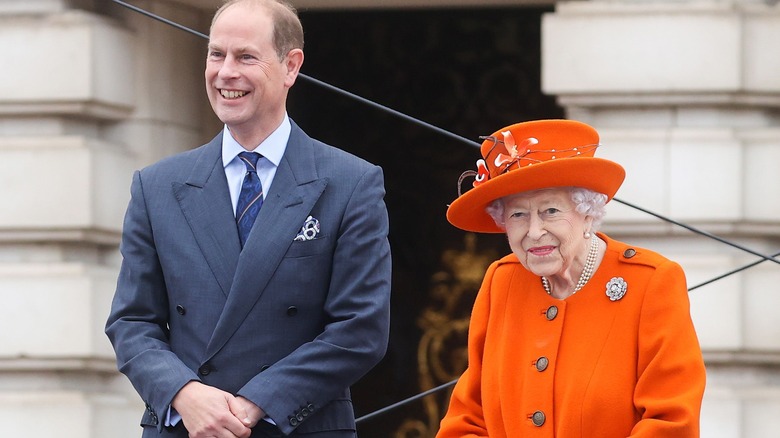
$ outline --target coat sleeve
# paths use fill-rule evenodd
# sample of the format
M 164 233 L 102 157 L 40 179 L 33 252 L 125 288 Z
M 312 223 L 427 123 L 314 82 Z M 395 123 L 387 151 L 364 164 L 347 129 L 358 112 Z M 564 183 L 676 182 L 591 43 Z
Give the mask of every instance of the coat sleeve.
M 167 292 L 146 205 L 141 173 L 135 172 L 131 187 L 131 198 L 125 217 L 120 248 L 123 258 L 111 310 L 106 325 L 106 332 L 114 347 L 119 370 L 127 376 L 147 406 L 145 420 L 161 429 L 167 411 L 174 396 L 188 381 L 200 379 L 171 350 L 169 345 Z
M 698 341 L 690 315 L 690 306 L 684 273 L 677 263 L 667 261 L 659 265 L 649 284 L 642 307 L 639 325 L 639 343 L 638 378 L 634 395 L 634 405 L 642 417 L 632 430 L 631 437 L 698 437 L 700 409 L 705 385 L 705 369 Z
M 490 308 L 490 292 L 493 274 L 498 264 L 494 263 L 488 270 L 476 299 L 471 316 L 469 328 L 468 343 L 468 367 L 462 375 L 454 388 L 446 415 L 442 420 L 436 438 L 488 437 L 488 433 L 482 405 L 482 367 L 486 332 L 488 327 Z

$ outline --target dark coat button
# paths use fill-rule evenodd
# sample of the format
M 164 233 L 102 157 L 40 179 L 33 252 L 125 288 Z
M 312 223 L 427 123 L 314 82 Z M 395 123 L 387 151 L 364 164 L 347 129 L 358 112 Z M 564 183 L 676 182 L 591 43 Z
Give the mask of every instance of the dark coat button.
M 637 252 L 636 250 L 632 248 L 629 248 L 624 251 L 623 256 L 627 258 L 631 258 L 635 256 Z
M 542 426 L 545 422 L 546 418 L 545 414 L 541 411 L 535 411 L 532 415 L 531 419 L 534 425 L 538 427 Z
M 289 424 L 294 427 L 297 427 L 300 422 L 296 417 L 290 417 L 289 420 Z
M 309 403 L 307 406 L 307 408 L 312 414 L 315 410 L 315 406 L 313 404 Z
M 177 305 L 176 308 L 177 313 L 181 315 L 185 315 L 186 314 L 186 310 L 184 306 L 180 305 Z
M 158 417 L 152 406 L 147 403 L 145 403 L 147 412 L 148 412 L 150 417 L 150 421 L 152 425 L 157 425 L 159 421 Z
M 545 314 L 546 318 L 550 321 L 554 320 L 557 316 L 558 312 L 558 310 L 557 306 L 550 306 L 547 310 Z
M 270 365 L 269 365 L 266 364 L 261 366 L 260 372 L 262 372 L 268 369 L 269 367 L 270 369 Z
M 541 372 L 546 370 L 549 364 L 549 360 L 546 357 L 542 356 L 536 360 L 535 365 L 537 371 Z
M 298 312 L 298 308 L 295 306 L 292 306 L 288 307 L 286 312 L 288 316 L 295 316 Z
M 198 373 L 202 376 L 206 376 L 208 375 L 214 370 L 212 366 L 208 364 L 205 364 L 198 369 Z

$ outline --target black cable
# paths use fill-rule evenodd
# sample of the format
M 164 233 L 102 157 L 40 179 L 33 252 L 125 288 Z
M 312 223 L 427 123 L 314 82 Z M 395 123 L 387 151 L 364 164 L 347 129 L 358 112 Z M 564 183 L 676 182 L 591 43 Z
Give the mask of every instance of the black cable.
M 768 259 L 763 259 L 740 267 L 716 277 L 694 286 L 688 288 L 688 292 L 698 288 L 722 279 L 755 266 L 762 263 Z M 769 259 L 774 261 L 774 258 L 780 256 L 780 251 L 771 256 L 773 259 Z
M 157 20 L 176 28 L 200 37 L 205 39 L 209 39 L 208 35 L 202 33 L 180 24 L 162 17 L 160 16 L 120 0 L 112 0 L 113 2 L 125 7 L 150 18 Z
M 670 223 L 674 224 L 693 232 L 704 236 L 754 255 L 760 257 L 766 261 L 771 261 L 780 264 L 780 260 L 776 259 L 776 256 L 768 256 L 722 238 L 700 229 L 694 227 L 671 219 L 658 214 L 617 198 L 613 198 L 613 200 Z
M 474 147 L 480 147 L 480 143 L 468 139 L 441 128 L 418 119 L 383 105 L 357 95 L 327 83 L 300 73 L 299 76 L 300 77 L 322 87 L 350 97 L 372 107 L 388 112 L 398 117 L 423 126 L 428 128 L 450 138 L 467 144 Z
M 456 379 L 408 398 L 373 412 L 360 417 L 356 419 L 356 424 L 360 424 L 362 422 L 406 404 L 410 403 L 426 396 L 453 386 L 457 383 L 458 379 Z

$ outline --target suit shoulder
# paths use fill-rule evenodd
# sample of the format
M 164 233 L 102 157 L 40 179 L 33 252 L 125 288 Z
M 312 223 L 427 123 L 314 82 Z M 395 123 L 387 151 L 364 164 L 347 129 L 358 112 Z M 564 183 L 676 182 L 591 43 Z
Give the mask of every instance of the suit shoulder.
M 364 159 L 342 149 L 331 145 L 310 136 L 301 128 L 293 122 L 289 141 L 285 154 L 296 158 L 308 156 L 314 160 L 306 160 L 316 167 L 316 172 L 325 177 L 330 173 L 337 173 L 341 176 L 354 175 L 358 177 L 373 169 L 379 167 Z
M 336 147 L 329 145 L 317 140 L 312 140 L 315 172 L 318 177 L 328 179 L 333 187 L 356 187 L 361 184 L 384 184 L 384 174 L 381 167 L 353 154 Z
M 139 170 L 140 178 L 148 184 L 153 182 L 164 183 L 173 180 L 183 181 L 191 174 L 194 168 L 205 165 L 212 166 L 215 160 L 220 159 L 221 146 L 213 142 L 189 150 L 180 152 L 163 158 L 152 164 L 146 166 Z
M 315 139 L 312 139 L 315 148 L 315 152 L 318 156 L 320 160 L 327 160 L 336 163 L 342 163 L 346 166 L 353 167 L 357 169 L 365 169 L 377 166 L 364 159 L 344 150 Z

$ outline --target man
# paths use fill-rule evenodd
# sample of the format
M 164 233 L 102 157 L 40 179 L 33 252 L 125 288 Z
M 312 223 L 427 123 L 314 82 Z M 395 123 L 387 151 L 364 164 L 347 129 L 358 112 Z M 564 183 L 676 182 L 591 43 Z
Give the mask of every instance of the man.
M 304 434 L 322 438 L 355 436 L 355 420 L 348 387 L 373 367 L 385 353 L 389 329 L 390 257 L 382 169 L 310 138 L 286 116 L 286 98 L 303 62 L 303 30 L 293 7 L 275 0 L 232 0 L 218 10 L 212 22 L 205 73 L 207 95 L 215 113 L 226 126 L 222 133 L 202 147 L 163 160 L 134 174 L 121 247 L 123 262 L 106 331 L 116 351 L 119 369 L 128 377 L 148 407 L 142 421 L 143 437 L 256 437 Z

